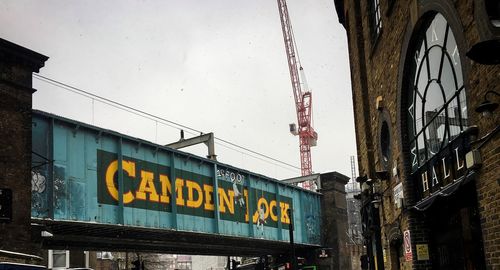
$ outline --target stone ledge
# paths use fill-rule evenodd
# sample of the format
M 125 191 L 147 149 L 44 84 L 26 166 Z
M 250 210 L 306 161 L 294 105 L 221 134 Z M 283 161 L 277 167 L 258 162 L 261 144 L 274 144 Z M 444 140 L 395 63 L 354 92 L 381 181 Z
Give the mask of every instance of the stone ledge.
M 11 61 L 23 63 L 25 65 L 31 68 L 33 72 L 39 72 L 39 69 L 43 67 L 45 62 L 49 57 L 15 44 L 6 40 L 0 38 L 0 55 L 6 58 L 7 61 Z

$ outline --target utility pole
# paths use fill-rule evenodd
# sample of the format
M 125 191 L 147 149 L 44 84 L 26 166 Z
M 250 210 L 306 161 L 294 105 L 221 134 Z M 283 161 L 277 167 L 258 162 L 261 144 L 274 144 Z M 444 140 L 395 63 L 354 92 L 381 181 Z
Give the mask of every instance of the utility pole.
M 289 233 L 291 253 L 291 261 L 292 267 L 291 265 L 291 270 L 297 270 L 297 265 L 295 251 L 294 240 L 293 233 L 294 229 L 293 220 L 293 211 L 290 209 L 287 210 L 290 220 L 289 227 Z
M 212 133 L 203 134 L 192 138 L 186 139 L 184 137 L 184 132 L 185 131 L 181 130 L 181 137 L 179 141 L 177 142 L 165 145 L 166 146 L 175 149 L 179 149 L 195 145 L 202 143 L 206 144 L 208 148 L 208 153 L 207 158 L 213 160 L 217 160 L 216 158 L 215 151 L 214 134 Z

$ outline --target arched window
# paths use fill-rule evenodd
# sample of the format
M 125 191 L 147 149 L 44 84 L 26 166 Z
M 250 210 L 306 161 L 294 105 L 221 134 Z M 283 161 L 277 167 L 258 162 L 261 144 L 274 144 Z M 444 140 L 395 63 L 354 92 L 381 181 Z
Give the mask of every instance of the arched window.
M 381 152 L 382 164 L 384 168 L 384 169 L 388 169 L 389 163 L 389 161 L 391 157 L 391 140 L 388 122 L 384 120 L 382 123 L 380 134 L 380 144 Z
M 376 42 L 376 41 L 380 34 L 382 29 L 381 13 L 380 8 L 380 1 L 378 0 L 369 0 L 368 3 L 369 8 L 370 24 L 370 30 L 371 38 L 372 42 Z
M 408 88 L 407 97 L 407 117 L 412 173 L 416 170 L 439 152 L 465 129 L 467 125 L 467 106 L 462 69 L 458 47 L 452 30 L 442 14 L 437 13 L 430 17 L 415 40 L 410 55 L 407 84 Z

